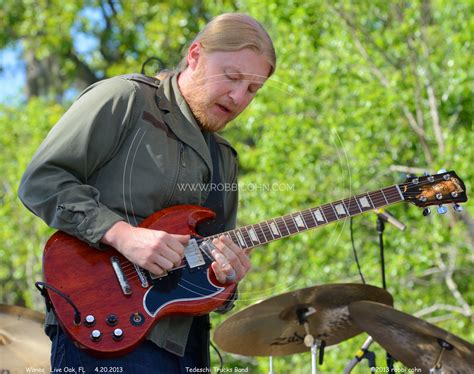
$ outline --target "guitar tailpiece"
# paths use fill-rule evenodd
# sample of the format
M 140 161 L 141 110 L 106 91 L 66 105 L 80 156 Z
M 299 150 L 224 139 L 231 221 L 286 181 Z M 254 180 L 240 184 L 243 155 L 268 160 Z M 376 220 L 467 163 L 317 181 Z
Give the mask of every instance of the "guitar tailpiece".
M 35 282 L 36 288 L 40 291 L 41 295 L 45 298 L 46 302 L 47 310 L 50 311 L 52 307 L 52 303 L 50 298 L 48 294 L 45 289 L 46 287 L 60 296 L 67 302 L 71 305 L 74 310 L 74 324 L 78 326 L 81 322 L 81 314 L 79 310 L 69 297 L 62 292 L 56 288 L 45 282 Z

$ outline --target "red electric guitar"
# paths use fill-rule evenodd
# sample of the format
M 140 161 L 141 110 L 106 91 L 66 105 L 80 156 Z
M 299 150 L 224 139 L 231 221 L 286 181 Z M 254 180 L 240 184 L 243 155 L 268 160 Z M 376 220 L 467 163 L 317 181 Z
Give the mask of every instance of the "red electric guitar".
M 217 281 L 210 267 L 213 236 L 202 238 L 197 235 L 196 227 L 199 223 L 214 218 L 212 210 L 198 206 L 184 205 L 167 208 L 152 215 L 140 223 L 141 227 L 179 234 L 190 234 L 192 238 L 185 250 L 185 256 L 181 266 L 162 276 L 157 277 L 130 262 L 113 248 L 103 251 L 91 249 L 87 244 L 62 232 L 56 232 L 46 244 L 43 261 L 45 286 L 61 326 L 72 338 L 78 346 L 99 357 L 114 357 L 128 353 L 141 343 L 157 321 L 167 316 L 178 315 L 202 315 L 219 307 L 229 298 L 236 287 L 234 283 L 222 284 Z M 411 202 L 421 207 L 446 203 L 458 203 L 467 201 L 464 182 L 452 171 L 430 176 L 410 177 L 403 183 L 268 220 L 260 223 L 239 228 L 226 232 L 241 249 L 248 249 L 301 232 L 403 201 Z

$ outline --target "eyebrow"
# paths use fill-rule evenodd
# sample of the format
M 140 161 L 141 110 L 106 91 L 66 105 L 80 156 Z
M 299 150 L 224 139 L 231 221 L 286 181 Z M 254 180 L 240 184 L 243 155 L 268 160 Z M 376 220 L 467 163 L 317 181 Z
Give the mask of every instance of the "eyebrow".
M 256 81 L 253 80 L 252 77 L 257 77 L 255 78 L 260 79 L 264 76 L 253 74 L 246 74 L 242 73 L 239 69 L 234 67 L 228 66 L 229 67 L 224 67 L 224 71 L 226 74 L 233 75 L 238 77 L 238 79 L 244 80 L 253 82 L 251 83 L 259 86 L 257 87 L 259 88 L 263 87 L 264 83 L 264 80 L 267 78 L 262 79 L 262 82 Z M 227 71 L 232 69 L 232 72 Z

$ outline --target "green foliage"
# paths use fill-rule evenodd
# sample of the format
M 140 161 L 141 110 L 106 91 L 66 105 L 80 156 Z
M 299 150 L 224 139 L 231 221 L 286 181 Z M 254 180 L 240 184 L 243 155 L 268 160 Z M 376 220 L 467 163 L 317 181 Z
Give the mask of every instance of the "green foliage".
M 47 2 L 40 2 L 33 17 L 25 0 L 17 7 L 7 0 L 1 11 L 0 47 L 22 39 L 36 51 L 38 57 L 50 54 L 61 57 L 65 88 L 77 81 L 76 64 L 60 53 L 73 44 L 73 31 L 91 35 L 99 41 L 97 48 L 79 55 L 98 76 L 106 76 L 138 70 L 145 57 L 156 54 L 170 67 L 180 60 L 182 47 L 210 17 L 225 11 L 247 12 L 265 24 L 274 40 L 278 55 L 278 69 L 245 113 L 226 129 L 225 134 L 239 149 L 241 172 L 241 199 L 239 224 L 243 225 L 402 182 L 404 169 L 418 168 L 432 172 L 442 167 L 455 170 L 464 179 L 469 196 L 474 180 L 473 119 L 471 49 L 472 10 L 469 1 L 356 2 L 344 1 L 263 1 L 228 2 L 118 2 L 112 30 L 108 30 L 92 16 L 101 2 Z M 403 203 L 393 206 L 390 211 L 408 225 L 408 230 L 402 233 L 390 226 L 386 226 L 385 237 L 388 291 L 394 296 L 396 308 L 432 322 L 467 340 L 473 341 L 472 306 L 474 301 L 472 203 L 467 203 L 463 215 L 422 217 L 420 209 Z M 1 256 L 2 302 L 25 304 L 35 309 L 33 281 L 39 279 L 42 246 L 50 231 L 20 205 L 15 195 L 20 176 L 37 145 L 64 109 L 42 100 L 32 100 L 24 107 L 2 108 L 0 119 L 2 154 Z M 352 252 L 349 225 L 346 221 L 257 248 L 252 255 L 253 270 L 241 285 L 237 311 L 266 297 L 317 284 L 360 282 Z M 375 215 L 369 213 L 353 219 L 355 245 L 367 283 L 381 286 Z M 366 338 L 362 335 L 327 350 L 323 373 L 340 372 Z M 310 354 L 275 358 L 274 366 L 277 373 L 309 372 Z M 246 358 L 225 354 L 227 367 L 249 367 L 252 373 L 269 372 L 265 358 Z M 383 352 L 375 345 L 379 366 L 383 361 Z M 225 320 L 226 316 L 213 316 L 215 326 Z M 63 14 L 61 21 L 51 19 L 54 12 Z M 364 365 L 353 372 L 366 372 Z
M 60 117 L 63 111 L 60 106 L 34 99 L 22 108 L 1 107 L 0 118 L 0 143 L 2 151 L 0 157 L 1 172 L 0 219 L 0 256 L 2 260 L 0 264 L 0 297 L 3 303 L 32 306 L 37 309 L 41 309 L 42 302 L 35 291 L 34 282 L 41 279 L 41 261 L 43 245 L 46 238 L 53 232 L 46 225 L 27 211 L 17 197 L 17 191 L 21 176 L 36 149 L 51 127 Z

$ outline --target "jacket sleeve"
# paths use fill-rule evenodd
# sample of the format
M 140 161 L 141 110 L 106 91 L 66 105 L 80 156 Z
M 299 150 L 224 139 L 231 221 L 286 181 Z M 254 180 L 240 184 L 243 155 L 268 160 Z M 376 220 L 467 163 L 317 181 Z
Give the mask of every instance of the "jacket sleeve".
M 100 191 L 88 184 L 88 178 L 112 157 L 120 145 L 131 123 L 135 120 L 136 96 L 133 84 L 118 78 L 113 78 L 96 84 L 88 88 L 70 108 L 53 128 L 35 153 L 21 180 L 19 188 L 19 198 L 27 208 L 46 222 L 49 226 L 72 235 L 100 249 L 99 241 L 108 229 L 123 218 L 100 203 Z

